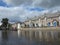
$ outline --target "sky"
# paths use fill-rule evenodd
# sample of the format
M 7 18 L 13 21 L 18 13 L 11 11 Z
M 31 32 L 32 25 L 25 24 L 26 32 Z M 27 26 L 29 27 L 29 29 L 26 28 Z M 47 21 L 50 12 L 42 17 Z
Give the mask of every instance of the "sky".
M 0 0 L 0 20 L 1 22 L 2 18 L 8 18 L 10 22 L 15 22 L 24 21 L 28 19 L 26 18 L 31 18 L 32 17 L 41 15 L 45 13 L 54 13 L 60 11 L 60 0 Z

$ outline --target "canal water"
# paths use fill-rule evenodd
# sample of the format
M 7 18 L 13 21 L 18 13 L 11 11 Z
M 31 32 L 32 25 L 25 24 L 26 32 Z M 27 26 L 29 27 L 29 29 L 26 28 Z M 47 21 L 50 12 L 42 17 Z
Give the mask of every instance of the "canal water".
M 60 32 L 58 31 L 23 31 L 17 30 L 19 31 L 0 31 L 0 45 L 60 45 Z

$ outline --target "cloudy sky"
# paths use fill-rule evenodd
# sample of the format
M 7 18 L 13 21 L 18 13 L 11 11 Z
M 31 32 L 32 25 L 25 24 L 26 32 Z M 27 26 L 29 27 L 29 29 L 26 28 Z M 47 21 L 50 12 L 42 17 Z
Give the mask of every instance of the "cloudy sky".
M 59 11 L 60 11 L 60 0 L 0 0 L 0 22 L 2 18 L 8 18 L 10 20 L 8 21 L 14 22 L 23 21 L 27 19 L 27 16 L 29 18 L 40 15 L 44 13 L 53 13 Z

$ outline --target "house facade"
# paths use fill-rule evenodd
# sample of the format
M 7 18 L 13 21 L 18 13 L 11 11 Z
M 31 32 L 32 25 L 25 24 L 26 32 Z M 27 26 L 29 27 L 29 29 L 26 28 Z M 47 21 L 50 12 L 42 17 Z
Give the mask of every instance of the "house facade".
M 25 26 L 28 27 L 47 27 L 45 26 L 49 27 L 53 26 L 54 27 L 60 26 L 60 13 L 56 13 L 58 14 L 48 14 L 41 16 L 37 18 L 35 17 L 37 19 L 32 18 L 34 19 L 30 19 L 24 22 Z

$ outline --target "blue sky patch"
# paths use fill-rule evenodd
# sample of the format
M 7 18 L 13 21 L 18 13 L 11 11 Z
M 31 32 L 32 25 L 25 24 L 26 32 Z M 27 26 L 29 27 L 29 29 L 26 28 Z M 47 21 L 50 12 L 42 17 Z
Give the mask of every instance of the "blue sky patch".
M 32 11 L 41 11 L 45 9 L 41 8 L 27 8 L 27 10 Z
M 0 6 L 7 7 L 7 4 L 5 3 L 1 0 L 0 1 Z

